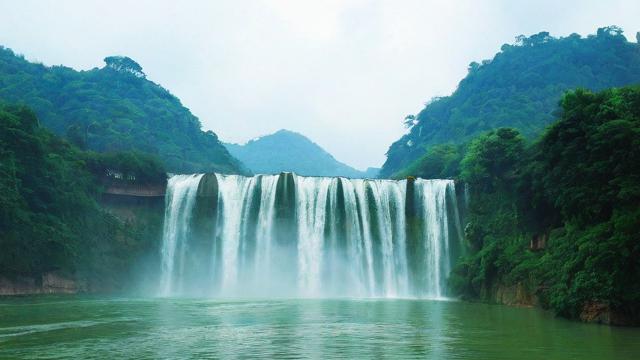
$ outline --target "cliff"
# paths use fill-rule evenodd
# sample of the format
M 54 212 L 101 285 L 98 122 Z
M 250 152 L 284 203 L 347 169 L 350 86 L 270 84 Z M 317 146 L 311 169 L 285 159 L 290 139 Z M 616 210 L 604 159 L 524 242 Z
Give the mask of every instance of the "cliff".
M 102 210 L 112 215 L 120 230 L 111 235 L 115 243 L 125 248 L 127 253 L 119 256 L 111 248 L 97 249 L 101 256 L 87 261 L 91 267 L 80 267 L 74 272 L 50 271 L 36 276 L 18 276 L 12 277 L 0 276 L 0 295 L 61 294 L 92 293 L 108 293 L 128 291 L 132 289 L 149 290 L 156 282 L 154 276 L 159 266 L 158 259 L 159 247 L 162 237 L 162 228 L 164 213 L 164 196 L 166 185 L 111 184 L 99 195 L 98 202 Z
M 54 272 L 50 272 L 41 275 L 40 277 L 19 277 L 14 279 L 10 279 L 5 277 L 0 277 L 0 295 L 17 295 L 40 294 L 73 294 L 87 291 L 86 283 L 78 281 L 70 277 Z

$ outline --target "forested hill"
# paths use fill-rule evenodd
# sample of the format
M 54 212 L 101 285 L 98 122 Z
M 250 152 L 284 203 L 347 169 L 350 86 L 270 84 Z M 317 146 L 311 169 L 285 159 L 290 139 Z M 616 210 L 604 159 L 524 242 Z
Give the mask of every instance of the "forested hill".
M 366 174 L 338 161 L 321 147 L 301 134 L 286 130 L 281 130 L 275 133 L 249 141 L 246 145 L 230 144 L 225 144 L 232 155 L 239 159 L 254 173 L 272 174 L 285 171 L 310 176 L 340 176 L 356 178 L 365 176 Z
M 528 143 L 517 130 L 509 128 L 496 129 L 476 137 L 466 149 L 454 177 L 468 185 L 464 230 L 469 252 L 453 271 L 449 279 L 452 290 L 463 297 L 510 303 L 534 303 L 530 300 L 536 297 L 539 304 L 569 318 L 623 325 L 640 325 L 640 239 L 637 232 L 640 227 L 640 96 L 640 85 L 606 90 L 596 93 L 581 89 L 565 93 L 560 102 L 559 119 L 534 141 Z M 508 294 L 502 291 L 508 288 L 520 290 Z
M 21 277 L 38 278 L 45 273 L 58 272 L 69 278 L 86 281 L 93 290 L 122 288 L 126 282 L 133 278 L 133 265 L 140 259 L 155 251 L 162 226 L 162 209 L 140 213 L 124 222 L 98 204 L 106 185 L 155 186 L 166 183 L 166 170 L 156 158 L 137 152 L 122 152 L 103 154 L 81 150 L 41 127 L 35 114 L 27 107 L 0 105 L 0 278 L 17 279 Z M 113 170 L 120 174 L 120 178 L 113 176 Z M 0 286 L 7 290 L 6 283 Z M 9 293 L 15 291 L 9 286 Z
M 555 39 L 545 31 L 529 37 L 517 36 L 515 45 L 502 45 L 500 52 L 491 60 L 486 60 L 481 63 L 471 62 L 467 76 L 460 82 L 455 92 L 450 96 L 433 99 L 416 117 L 408 116 L 406 122 L 411 128 L 410 132 L 392 145 L 387 154 L 387 158 L 380 175 L 387 178 L 406 167 L 421 156 L 433 145 L 450 143 L 460 144 L 485 131 L 505 126 L 516 128 L 526 137 L 530 138 L 540 133 L 554 118 L 554 113 L 558 108 L 558 101 L 565 90 L 581 87 L 594 90 L 640 83 L 640 45 L 627 41 L 620 28 L 612 26 L 598 29 L 597 34 L 584 38 L 577 34 Z
M 241 164 L 229 154 L 213 132 L 202 131 L 199 119 L 181 104 L 180 100 L 158 84 L 148 80 L 139 64 L 127 57 L 106 57 L 106 66 L 86 71 L 78 71 L 62 66 L 47 66 L 29 62 L 9 49 L 0 47 L 0 101 L 26 104 L 35 111 L 42 124 L 57 134 L 66 137 L 78 146 L 98 151 L 136 150 L 157 155 L 163 160 L 168 171 L 175 172 L 211 172 L 240 173 L 245 172 Z

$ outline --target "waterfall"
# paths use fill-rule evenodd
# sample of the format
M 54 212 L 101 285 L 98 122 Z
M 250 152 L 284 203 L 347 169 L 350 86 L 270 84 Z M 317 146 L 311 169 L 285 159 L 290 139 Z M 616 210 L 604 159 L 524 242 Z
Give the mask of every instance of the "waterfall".
M 177 175 L 170 178 L 167 186 L 160 289 L 159 293 L 164 296 L 197 295 L 220 296 L 289 296 L 318 297 L 322 296 L 442 298 L 446 296 L 446 281 L 453 262 L 463 249 L 454 183 L 450 180 L 380 180 L 298 176 L 289 172 L 278 175 L 260 175 L 252 177 L 214 174 L 198 175 Z
M 162 263 L 161 294 L 166 295 L 174 293 L 175 282 L 180 283 L 182 273 L 184 269 L 184 259 L 187 248 L 189 233 L 190 219 L 195 200 L 196 190 L 203 175 L 178 175 L 170 178 L 168 182 L 167 189 L 165 211 L 165 219 L 163 233 L 162 252 Z

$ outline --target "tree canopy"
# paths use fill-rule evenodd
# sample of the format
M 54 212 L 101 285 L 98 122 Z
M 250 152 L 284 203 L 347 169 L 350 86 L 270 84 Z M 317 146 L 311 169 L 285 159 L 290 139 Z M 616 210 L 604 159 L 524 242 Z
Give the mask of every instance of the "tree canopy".
M 97 204 L 103 177 L 107 169 L 114 169 L 139 178 L 138 183 L 164 183 L 167 174 L 158 160 L 146 155 L 131 153 L 97 154 L 83 151 L 41 127 L 34 112 L 24 106 L 0 106 L 0 250 L 0 273 L 4 276 L 37 276 L 50 271 L 60 271 L 74 275 L 82 272 L 106 282 L 113 281 L 121 285 L 132 264 L 131 259 L 153 250 L 158 236 L 152 227 L 138 228 L 130 224 L 124 224 Z M 161 217 L 154 226 L 160 229 Z
M 558 100 L 565 91 L 582 87 L 592 90 L 628 85 L 640 82 L 640 44 L 627 41 L 619 27 L 611 26 L 598 29 L 597 34 L 584 38 L 576 34 L 560 38 L 553 37 L 546 31 L 528 37 L 518 36 L 514 45 L 505 44 L 492 60 L 470 63 L 468 73 L 451 96 L 435 98 L 409 124 L 412 130 L 390 146 L 380 177 L 389 177 L 418 159 L 432 146 L 439 144 L 461 144 L 484 132 L 501 127 L 511 127 L 517 129 L 526 138 L 532 139 L 539 134 L 554 120 L 559 109 Z
M 119 71 L 130 73 L 137 77 L 146 77 L 146 74 L 142 71 L 142 67 L 136 62 L 129 57 L 117 56 L 110 56 L 103 59 L 107 67 L 114 70 Z
M 500 129 L 483 134 L 471 142 L 460 165 L 460 178 L 468 185 L 471 193 L 465 235 L 472 249 L 471 254 L 458 266 L 451 278 L 452 288 L 462 296 L 490 299 L 498 287 L 523 284 L 539 297 L 543 305 L 562 315 L 577 318 L 590 303 L 603 304 L 622 316 L 621 322 L 640 323 L 640 243 L 637 230 L 640 226 L 640 111 L 640 86 L 600 91 L 596 93 L 581 89 L 567 93 L 562 99 L 560 119 L 549 127 L 540 138 L 528 145 L 515 129 Z M 543 237 L 548 240 L 542 249 L 531 249 L 531 239 Z
M 183 106 L 178 98 L 159 85 L 147 80 L 140 65 L 128 57 L 114 56 L 105 58 L 106 67 L 100 69 L 96 68 L 88 71 L 78 71 L 62 66 L 49 67 L 26 61 L 23 57 L 15 55 L 11 50 L 0 47 L 0 100 L 27 105 L 34 110 L 43 125 L 58 135 L 65 136 L 79 146 L 100 152 L 137 150 L 159 156 L 169 172 L 203 172 L 246 173 L 240 162 L 233 158 L 219 141 L 215 133 L 202 131 L 199 119 Z

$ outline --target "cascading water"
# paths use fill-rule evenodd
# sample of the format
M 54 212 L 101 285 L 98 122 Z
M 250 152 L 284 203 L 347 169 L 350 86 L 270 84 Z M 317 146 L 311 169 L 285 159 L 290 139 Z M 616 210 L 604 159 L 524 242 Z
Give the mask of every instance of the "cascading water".
M 203 175 L 178 175 L 170 178 L 168 182 L 167 189 L 165 211 L 165 220 L 163 233 L 162 254 L 162 266 L 161 289 L 162 294 L 168 295 L 181 290 L 174 287 L 180 284 L 181 276 L 185 267 L 184 260 L 187 249 L 189 236 L 189 227 L 190 219 L 195 201 L 198 185 Z
M 160 294 L 164 296 L 184 295 L 233 296 L 302 296 L 407 297 L 440 298 L 446 295 L 445 284 L 453 260 L 462 250 L 461 237 L 454 183 L 450 180 L 373 180 L 298 176 L 288 173 L 277 175 L 260 175 L 253 177 L 214 174 L 198 175 L 178 175 L 170 178 L 167 189 Z

